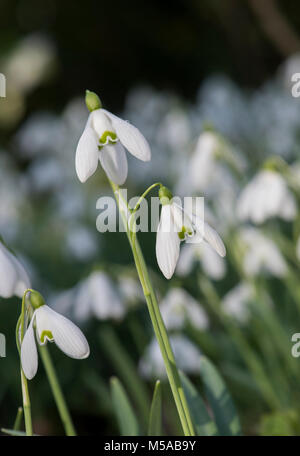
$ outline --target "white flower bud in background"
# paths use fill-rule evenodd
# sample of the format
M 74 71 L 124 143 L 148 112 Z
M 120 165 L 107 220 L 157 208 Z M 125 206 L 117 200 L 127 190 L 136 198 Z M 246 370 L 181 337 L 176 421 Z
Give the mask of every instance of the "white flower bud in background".
M 177 365 L 183 371 L 188 374 L 199 373 L 200 369 L 200 359 L 201 353 L 197 347 L 187 337 L 180 335 L 170 335 L 170 343 L 172 347 Z M 139 370 L 144 377 L 149 378 L 166 378 L 165 366 L 157 340 L 154 338 L 146 349 L 144 354 L 139 363 Z
M 207 314 L 198 302 L 186 291 L 180 288 L 172 288 L 163 299 L 160 304 L 161 313 L 166 326 L 168 330 L 177 329 L 182 329 L 186 322 L 200 330 L 204 330 L 208 328 L 209 322 Z
M 288 188 L 286 182 L 279 172 L 268 169 L 263 169 L 250 181 L 242 191 L 238 200 L 237 207 L 238 217 L 242 220 L 251 220 L 254 224 L 259 224 L 264 222 L 271 217 L 279 217 L 285 220 L 292 220 L 296 217 L 297 209 L 296 200 L 291 192 Z

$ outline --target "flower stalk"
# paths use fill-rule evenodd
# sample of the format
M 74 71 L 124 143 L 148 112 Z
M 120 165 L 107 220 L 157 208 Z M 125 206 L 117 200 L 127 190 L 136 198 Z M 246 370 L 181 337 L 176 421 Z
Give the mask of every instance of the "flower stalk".
M 127 235 L 132 251 L 137 271 L 142 287 L 155 334 L 160 347 L 170 385 L 185 436 L 193 436 L 195 434 L 187 402 L 180 379 L 173 353 L 159 307 L 142 252 L 135 234 L 135 230 L 131 231 L 131 227 L 128 227 L 128 222 L 122 210 L 120 210 L 123 222 L 126 228 Z M 118 205 L 119 203 L 117 195 L 119 188 L 116 184 L 109 180 L 111 186 Z M 151 189 L 157 185 L 161 184 L 154 184 Z M 148 192 L 149 188 L 144 194 L 145 196 Z

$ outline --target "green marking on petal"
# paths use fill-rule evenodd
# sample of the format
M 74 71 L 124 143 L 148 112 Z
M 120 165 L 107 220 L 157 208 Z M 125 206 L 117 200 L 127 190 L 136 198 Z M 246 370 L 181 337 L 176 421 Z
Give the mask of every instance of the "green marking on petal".
M 102 135 L 99 140 L 100 145 L 103 146 L 108 144 L 109 143 L 114 143 L 118 141 L 118 140 L 117 136 L 115 132 L 113 132 L 106 130 Z
M 181 231 L 179 233 L 178 231 L 178 235 L 180 239 L 180 240 L 184 240 L 185 238 L 185 236 L 187 232 L 186 228 L 183 226 Z
M 44 343 L 46 338 L 50 341 L 52 341 L 54 339 L 51 331 L 47 330 L 43 330 L 41 335 L 40 338 L 41 342 Z

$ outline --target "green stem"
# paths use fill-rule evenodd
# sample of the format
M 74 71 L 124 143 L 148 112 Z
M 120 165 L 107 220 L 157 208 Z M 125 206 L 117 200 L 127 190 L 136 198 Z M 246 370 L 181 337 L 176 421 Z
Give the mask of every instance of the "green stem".
M 48 349 L 46 345 L 42 346 L 39 346 L 39 350 L 46 372 L 51 388 L 59 413 L 67 436 L 76 436 L 76 432 L 65 400 L 57 377 L 56 372 L 51 359 Z
M 177 409 L 185 436 L 193 436 L 195 434 L 187 402 L 179 376 L 173 353 L 168 337 L 166 328 L 163 321 L 155 294 L 150 279 L 146 264 L 138 242 L 135 237 L 135 229 L 132 238 L 130 234 L 130 230 L 128 226 L 128 222 L 122 210 L 120 211 L 122 218 L 133 254 L 136 267 L 148 308 L 154 331 L 161 351 L 170 385 Z M 114 183 L 110 181 L 111 186 L 117 202 L 119 204 L 118 198 L 116 194 L 118 187 Z M 150 188 L 144 193 L 148 193 Z M 160 184 L 154 184 L 153 187 Z

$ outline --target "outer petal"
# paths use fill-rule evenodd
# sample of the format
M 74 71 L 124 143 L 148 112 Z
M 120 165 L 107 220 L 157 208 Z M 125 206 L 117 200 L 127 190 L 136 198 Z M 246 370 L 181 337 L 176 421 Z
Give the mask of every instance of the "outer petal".
M 8 298 L 14 295 L 15 288 L 17 281 L 18 277 L 15 265 L 11 259 L 11 255 L 4 245 L 0 241 L 0 297 Z
M 111 180 L 118 185 L 122 185 L 125 181 L 127 177 L 128 171 L 128 166 L 126 154 L 122 144 L 119 142 L 115 144 L 110 144 L 105 146 L 100 150 L 99 155 L 99 159 L 102 166 L 110 180 Z
M 207 223 L 202 220 L 198 217 L 194 217 L 194 221 L 198 235 L 201 235 L 206 242 L 209 243 L 212 248 L 223 258 L 226 254 L 226 249 L 224 244 L 218 233 Z
M 76 170 L 79 180 L 83 183 L 91 176 L 93 175 L 97 168 L 98 164 L 98 149 L 95 131 L 90 127 L 88 121 L 88 124 L 79 140 L 77 147 L 75 160 L 75 164 Z
M 22 368 L 27 379 L 31 380 L 36 374 L 38 366 L 38 357 L 35 338 L 33 325 L 35 317 L 35 313 L 32 318 L 29 326 L 25 334 L 21 347 L 21 360 Z
M 151 152 L 149 144 L 145 138 L 137 128 L 132 125 L 128 122 L 123 120 L 106 110 L 103 110 L 111 120 L 118 137 L 121 142 L 128 151 L 137 158 L 143 161 L 149 161 L 151 158 Z
M 173 274 L 178 260 L 180 248 L 180 240 L 178 234 L 172 225 L 171 205 L 163 205 L 161 213 L 161 219 L 158 227 L 156 239 L 156 255 L 158 264 L 165 277 L 169 280 Z
M 49 308 L 48 306 L 44 305 L 38 309 L 37 320 L 37 325 L 40 331 L 40 322 L 38 322 L 41 314 L 44 321 L 47 320 L 47 325 L 46 329 L 50 330 L 57 345 L 65 354 L 72 358 L 81 359 L 88 357 L 90 352 L 88 343 L 84 335 L 79 328 L 68 319 Z

